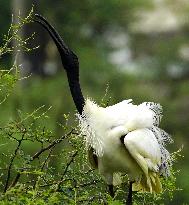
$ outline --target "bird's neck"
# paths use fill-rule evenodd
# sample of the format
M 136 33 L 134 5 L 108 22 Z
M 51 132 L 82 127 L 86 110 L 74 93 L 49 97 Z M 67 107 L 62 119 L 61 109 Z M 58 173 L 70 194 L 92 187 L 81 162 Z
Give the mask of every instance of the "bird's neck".
M 75 76 L 73 76 L 73 72 L 71 72 L 67 71 L 67 75 L 70 89 L 73 100 L 78 111 L 80 115 L 82 114 L 83 110 L 83 109 L 85 102 L 80 86 L 79 79 L 79 77 Z

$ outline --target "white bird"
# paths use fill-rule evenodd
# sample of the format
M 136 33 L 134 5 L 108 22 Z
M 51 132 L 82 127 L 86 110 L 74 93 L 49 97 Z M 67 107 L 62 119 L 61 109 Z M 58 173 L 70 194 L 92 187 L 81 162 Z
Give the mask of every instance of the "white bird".
M 133 190 L 138 191 L 146 191 L 158 193 L 162 191 L 161 183 L 159 178 L 161 174 L 165 176 L 169 175 L 170 171 L 171 158 L 169 153 L 164 146 L 166 141 L 171 141 L 171 139 L 167 133 L 159 128 L 158 126 L 162 116 L 162 109 L 159 104 L 151 103 L 143 103 L 137 106 L 132 104 L 132 100 L 125 100 L 115 105 L 104 108 L 99 106 L 87 98 L 82 115 L 78 115 L 80 123 L 81 132 L 85 137 L 86 144 L 89 151 L 89 158 L 92 165 L 97 168 L 97 165 L 100 173 L 109 185 L 114 184 L 121 183 L 121 181 L 118 177 L 117 173 L 121 172 L 124 173 L 128 173 L 130 180 L 135 182 L 133 185 Z M 94 154 L 99 158 L 97 163 Z
M 99 106 L 90 99 L 84 99 L 79 82 L 79 64 L 77 56 L 66 45 L 55 29 L 48 22 L 45 18 L 37 14 L 36 15 L 34 20 L 43 26 L 47 30 L 54 41 L 57 47 L 61 57 L 63 66 L 66 71 L 70 89 L 74 102 L 79 113 L 78 115 L 81 132 L 85 140 L 88 153 L 89 161 L 93 167 L 98 169 L 100 173 L 109 186 L 109 192 L 113 197 L 113 185 L 120 184 L 121 182 L 121 173 L 128 174 L 130 182 L 127 204 L 132 204 L 132 190 L 144 192 L 153 192 L 158 193 L 162 191 L 160 176 L 164 176 L 165 177 L 170 175 L 171 159 L 169 152 L 165 149 L 166 141 L 171 142 L 172 140 L 166 132 L 159 128 L 159 124 L 162 116 L 162 107 L 158 104 L 151 102 L 146 102 L 139 105 L 134 105 L 131 100 L 125 100 L 117 104 L 105 108 Z

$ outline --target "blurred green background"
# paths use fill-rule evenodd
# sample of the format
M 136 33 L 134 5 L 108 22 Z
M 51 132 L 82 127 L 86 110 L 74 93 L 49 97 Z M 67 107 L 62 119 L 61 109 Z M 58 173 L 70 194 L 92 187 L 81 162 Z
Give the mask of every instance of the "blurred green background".
M 39 1 L 23 0 L 0 0 L 0 42 L 2 42 L 3 34 L 7 33 L 13 14 L 15 20 L 18 13 L 24 16 L 29 12 L 34 4 L 34 11 L 43 15 L 56 27 L 65 41 L 79 57 L 80 65 L 80 78 L 84 96 L 93 98 L 99 104 L 108 89 L 106 99 L 110 98 L 110 104 L 131 98 L 137 104 L 146 101 L 160 102 L 164 109 L 164 116 L 162 120 L 161 127 L 171 134 L 174 140 L 174 144 L 170 145 L 169 149 L 174 151 L 183 146 L 183 152 L 184 158 L 180 158 L 175 166 L 180 170 L 177 180 L 177 186 L 182 189 L 176 193 L 173 199 L 169 204 L 187 204 L 189 200 L 189 156 L 187 148 L 189 144 L 188 136 L 189 130 L 189 18 L 189 1 L 185 0 L 79 0 L 43 0 Z M 11 99 L 0 106 L 0 118 L 1 124 L 17 117 L 17 111 L 30 112 L 42 105 L 53 106 L 49 113 L 50 119 L 42 123 L 55 131 L 56 135 L 61 135 L 61 129 L 57 123 L 64 123 L 63 113 L 69 114 L 72 118 L 71 124 L 75 124 L 75 108 L 71 98 L 65 73 L 55 46 L 44 29 L 34 23 L 25 26 L 21 35 L 25 38 L 35 32 L 35 39 L 30 42 L 32 47 L 40 45 L 39 49 L 26 53 L 20 52 L 16 59 L 22 64 L 21 75 L 26 76 L 32 74 L 30 78 L 22 82 L 10 97 Z M 7 55 L 0 59 L 0 68 L 4 69 L 10 67 L 14 58 Z

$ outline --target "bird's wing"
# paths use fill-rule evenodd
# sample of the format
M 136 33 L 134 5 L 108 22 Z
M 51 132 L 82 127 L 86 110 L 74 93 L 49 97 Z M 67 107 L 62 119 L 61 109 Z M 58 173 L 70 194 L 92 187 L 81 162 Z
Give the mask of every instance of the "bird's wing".
M 125 100 L 112 106 L 106 107 L 104 110 L 105 115 L 107 115 L 109 120 L 108 121 L 109 123 L 115 125 L 125 125 L 129 131 L 132 131 L 138 129 L 145 128 L 149 128 L 153 126 L 158 126 L 161 119 L 162 113 L 162 107 L 158 104 L 151 102 L 146 102 L 139 105 L 134 105 L 131 100 Z
M 161 164 L 161 154 L 160 147 L 156 138 L 152 131 L 146 128 L 144 129 L 140 129 L 130 132 L 126 135 L 124 139 L 124 143 L 127 149 L 133 158 L 134 158 L 145 174 L 147 177 L 148 175 L 148 171 L 151 170 L 157 172 L 158 172 L 160 164 Z

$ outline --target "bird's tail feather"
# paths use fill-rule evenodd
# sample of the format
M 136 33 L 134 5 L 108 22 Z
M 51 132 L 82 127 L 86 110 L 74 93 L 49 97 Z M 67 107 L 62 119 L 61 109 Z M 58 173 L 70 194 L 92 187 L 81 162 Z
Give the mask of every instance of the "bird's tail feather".
M 140 181 L 134 183 L 132 189 L 134 190 L 132 191 L 147 192 L 154 193 L 158 193 L 162 192 L 162 187 L 159 176 L 157 173 L 153 172 L 149 172 L 147 178 L 146 176 L 142 176 L 140 180 Z

